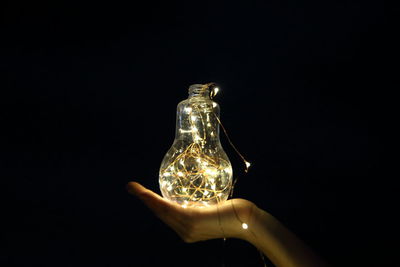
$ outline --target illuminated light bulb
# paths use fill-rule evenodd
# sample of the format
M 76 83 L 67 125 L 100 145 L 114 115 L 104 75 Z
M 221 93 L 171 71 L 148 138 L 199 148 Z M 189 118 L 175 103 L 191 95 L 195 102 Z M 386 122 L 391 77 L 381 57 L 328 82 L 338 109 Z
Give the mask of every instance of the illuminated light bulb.
M 201 206 L 217 204 L 226 200 L 228 197 L 232 187 L 232 167 L 230 162 L 220 143 L 219 136 L 219 105 L 210 99 L 210 89 L 206 86 L 197 84 L 190 86 L 188 99 L 181 101 L 177 107 L 177 118 L 175 139 L 171 147 L 165 155 L 160 167 L 159 178 L 161 193 L 167 199 L 176 202 L 182 206 Z M 165 175 L 165 173 L 170 173 L 170 175 Z
M 242 223 L 242 228 L 246 230 L 248 229 L 248 225 L 246 223 Z

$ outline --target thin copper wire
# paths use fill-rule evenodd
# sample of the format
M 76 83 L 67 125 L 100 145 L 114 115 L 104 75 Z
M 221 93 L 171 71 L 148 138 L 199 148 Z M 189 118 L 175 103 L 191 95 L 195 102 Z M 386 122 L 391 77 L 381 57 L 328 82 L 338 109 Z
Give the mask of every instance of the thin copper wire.
M 245 172 L 247 173 L 249 169 L 249 163 L 244 157 L 238 150 L 231 140 L 225 128 L 218 117 L 218 116 L 215 115 L 215 112 L 214 114 L 219 124 L 223 130 L 226 137 L 229 143 L 232 147 L 237 153 L 243 161 L 245 165 Z
M 239 151 L 233 143 L 230 138 L 225 128 L 222 123 L 218 117 L 215 113 L 213 113 L 222 129 L 229 143 L 243 161 L 245 165 L 245 173 L 247 173 L 249 169 L 250 164 Z M 231 205 L 234 212 L 235 216 L 239 222 L 243 225 L 243 222 L 238 215 L 238 214 L 234 205 L 233 200 L 231 200 Z M 239 178 L 235 178 L 232 185 L 230 195 L 230 199 L 231 197 L 232 199 L 235 186 Z M 267 267 L 264 254 L 258 249 L 257 249 L 259 253 L 264 266 L 265 267 Z M 257 236 L 251 229 L 246 229 L 254 236 L 258 243 L 258 239 Z M 212 90 L 210 96 L 211 100 L 216 94 L 216 91 Z M 214 83 L 210 83 L 207 85 L 214 86 L 213 90 L 214 89 L 216 84 Z M 252 207 L 251 213 L 249 217 L 252 215 L 254 206 Z M 219 221 L 220 219 L 220 214 L 218 209 Z M 226 239 L 224 233 L 224 243 Z M 220 222 L 220 226 L 222 227 L 221 224 Z

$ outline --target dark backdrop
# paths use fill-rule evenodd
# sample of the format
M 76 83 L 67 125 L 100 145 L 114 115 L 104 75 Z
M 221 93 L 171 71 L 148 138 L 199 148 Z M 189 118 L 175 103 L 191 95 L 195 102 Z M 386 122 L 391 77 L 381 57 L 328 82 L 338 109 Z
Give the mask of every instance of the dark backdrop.
M 254 247 L 239 240 L 228 240 L 224 251 L 221 239 L 186 245 L 136 199 L 125 192 L 125 183 L 136 180 L 158 192 L 158 167 L 174 136 L 176 104 L 187 97 L 187 87 L 194 83 L 218 82 L 222 90 L 217 100 L 221 106 L 221 118 L 236 146 L 254 164 L 249 175 L 243 175 L 239 159 L 222 136 L 222 142 L 234 165 L 234 173 L 239 179 L 234 196 L 249 199 L 278 218 L 332 264 L 338 266 L 395 266 L 394 253 L 398 251 L 393 231 L 395 225 L 390 218 L 394 189 L 386 175 L 384 141 L 387 137 L 388 91 L 394 86 L 387 82 L 391 42 L 386 34 L 387 20 L 383 1 L 228 1 L 136 2 L 26 1 L 9 1 L 2 4 L 0 67 L 1 71 L 1 141 L 0 162 L 3 193 L 0 262 L 6 266 L 220 266 L 223 257 L 227 266 L 263 266 Z

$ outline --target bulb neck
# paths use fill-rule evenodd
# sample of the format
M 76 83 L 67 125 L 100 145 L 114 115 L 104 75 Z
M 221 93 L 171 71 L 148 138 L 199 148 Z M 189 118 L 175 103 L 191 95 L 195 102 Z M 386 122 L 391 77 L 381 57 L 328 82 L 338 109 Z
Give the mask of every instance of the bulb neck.
M 214 146 L 219 144 L 219 126 L 218 119 L 220 111 L 218 104 L 210 99 L 210 92 L 209 85 L 195 84 L 189 87 L 189 98 L 180 102 L 177 108 L 176 135 L 175 139 L 189 143 L 197 143 L 206 146 Z
M 188 91 L 189 93 L 189 99 L 191 98 L 200 97 L 208 99 L 210 99 L 210 89 L 208 85 L 206 84 L 194 84 L 190 86 Z

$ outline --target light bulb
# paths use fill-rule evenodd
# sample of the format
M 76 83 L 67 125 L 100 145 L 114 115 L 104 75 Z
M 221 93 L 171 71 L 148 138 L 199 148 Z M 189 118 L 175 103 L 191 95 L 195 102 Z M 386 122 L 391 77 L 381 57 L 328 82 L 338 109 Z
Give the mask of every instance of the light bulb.
M 176 135 L 172 146 L 165 155 L 160 167 L 159 178 L 160 187 L 163 197 L 178 203 L 184 207 L 191 206 L 204 206 L 216 204 L 225 201 L 228 197 L 232 187 L 232 167 L 230 162 L 220 143 L 219 134 L 219 105 L 210 99 L 210 90 L 208 85 L 195 84 L 189 87 L 189 97 L 177 105 Z

